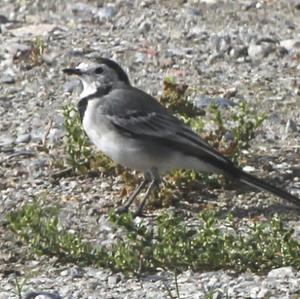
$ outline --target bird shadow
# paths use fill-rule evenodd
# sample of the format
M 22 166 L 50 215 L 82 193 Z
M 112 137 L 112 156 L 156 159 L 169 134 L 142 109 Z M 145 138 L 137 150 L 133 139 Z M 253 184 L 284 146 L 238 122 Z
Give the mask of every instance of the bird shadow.
M 267 207 L 252 207 L 242 208 L 244 207 L 235 208 L 232 210 L 229 208 L 225 210 L 220 211 L 216 213 L 217 217 L 224 218 L 230 213 L 236 218 L 240 218 L 239 219 L 247 217 L 247 218 L 251 218 L 263 215 L 267 217 L 270 216 L 270 217 L 275 215 L 273 214 L 291 214 L 300 215 L 300 209 L 296 209 L 293 207 L 289 207 L 282 204 L 273 204 Z
M 230 203 L 220 209 L 216 213 L 216 217 L 223 219 L 230 213 L 236 218 L 242 219 L 246 217 L 251 218 L 263 215 L 267 217 L 271 217 L 275 214 L 282 215 L 291 215 L 300 216 L 300 208 L 293 206 L 286 205 L 285 203 L 271 203 L 266 206 L 253 206 L 247 205 L 247 202 L 245 200 L 245 206 L 235 206 Z M 219 196 L 215 194 L 204 192 L 197 200 L 190 198 L 183 202 L 179 201 L 175 204 L 175 208 L 179 210 L 183 210 L 187 212 L 194 213 L 200 213 L 204 210 L 211 206 L 219 206 Z M 247 191 L 239 192 L 239 194 L 245 194 L 247 197 Z

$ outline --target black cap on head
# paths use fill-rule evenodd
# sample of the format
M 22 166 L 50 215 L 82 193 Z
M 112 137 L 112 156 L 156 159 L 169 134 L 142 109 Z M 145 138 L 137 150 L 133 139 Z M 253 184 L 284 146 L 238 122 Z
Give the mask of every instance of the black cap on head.
M 120 80 L 121 81 L 129 85 L 130 85 L 130 82 L 128 77 L 124 70 L 121 68 L 119 64 L 114 61 L 107 58 L 102 57 L 98 57 L 95 59 L 97 62 L 98 63 L 105 64 L 110 68 L 112 69 L 117 73 Z

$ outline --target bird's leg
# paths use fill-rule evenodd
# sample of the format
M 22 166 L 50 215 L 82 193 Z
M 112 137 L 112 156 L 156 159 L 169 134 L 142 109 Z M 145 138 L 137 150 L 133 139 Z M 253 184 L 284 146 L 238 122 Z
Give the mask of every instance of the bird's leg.
M 120 207 L 116 209 L 116 212 L 119 213 L 123 213 L 128 212 L 128 210 L 130 206 L 136 197 L 141 191 L 144 188 L 148 181 L 146 177 L 142 179 L 142 181 L 129 197 L 125 203 Z
M 159 187 L 160 182 L 161 182 L 157 169 L 152 169 L 154 170 L 151 170 L 150 174 L 152 178 L 152 179 L 148 188 L 144 196 L 143 200 L 142 200 L 134 213 L 134 217 L 139 216 L 142 214 L 142 211 L 150 194 L 154 191 L 152 190 L 158 189 Z

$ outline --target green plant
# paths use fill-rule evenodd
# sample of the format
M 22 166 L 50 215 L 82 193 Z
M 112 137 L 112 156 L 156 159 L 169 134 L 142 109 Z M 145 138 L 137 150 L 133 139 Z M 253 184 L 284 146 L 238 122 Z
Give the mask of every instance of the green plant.
M 31 42 L 31 46 L 30 57 L 31 67 L 33 67 L 42 64 L 43 61 L 42 56 L 45 50 L 45 46 L 44 41 L 39 37 L 35 37 Z
M 213 299 L 214 297 L 214 290 L 209 290 L 205 295 L 204 299 Z
M 83 241 L 79 234 L 69 232 L 60 225 L 58 215 L 58 208 L 46 206 L 36 201 L 8 214 L 6 218 L 10 229 L 23 242 L 28 245 L 31 251 L 35 254 L 56 257 L 61 263 L 70 262 L 86 265 L 95 265 L 110 268 L 115 271 L 121 271 L 128 275 L 139 275 L 146 272 L 155 272 L 158 268 L 173 272 L 176 275 L 184 270 L 203 271 L 224 268 L 229 268 L 239 271 L 249 270 L 257 273 L 264 272 L 276 267 L 291 266 L 300 269 L 300 242 L 293 238 L 293 230 L 285 227 L 281 219 L 277 216 L 273 216 L 270 221 L 252 221 L 241 230 L 229 214 L 225 221 L 225 229 L 220 229 L 215 212 L 210 210 L 203 211 L 199 216 L 200 225 L 191 227 L 186 224 L 183 218 L 171 213 L 165 213 L 157 217 L 153 230 L 141 222 L 135 223 L 131 214 L 125 214 L 118 216 L 111 212 L 109 216 L 111 221 L 118 227 L 123 229 L 124 237 L 111 245 L 109 249 L 105 247 L 95 247 L 88 243 Z
M 25 292 L 23 291 L 25 284 L 26 286 L 27 278 L 24 278 L 20 281 L 16 275 L 15 273 L 14 275 L 14 279 L 13 283 L 15 290 L 14 289 L 14 294 L 20 299 L 24 298 L 23 297 L 23 295 L 21 295 Z
M 29 69 L 42 64 L 43 62 L 43 55 L 46 49 L 46 46 L 44 41 L 41 37 L 37 36 L 30 41 L 30 49 L 21 55 L 17 55 L 13 58 L 15 63 L 20 63 L 22 68 Z
M 59 224 L 58 213 L 58 208 L 54 206 L 44 206 L 42 202 L 36 201 L 25 205 L 19 210 L 9 213 L 6 218 L 10 229 L 19 237 L 19 239 L 26 243 L 34 254 L 41 255 L 45 255 L 51 257 L 56 257 L 59 261 L 66 262 L 72 262 L 81 264 L 89 264 L 94 263 L 102 266 L 106 266 L 106 256 L 105 252 L 98 248 L 94 248 L 90 245 L 82 241 L 82 239 L 78 234 L 69 232 L 66 230 L 61 228 Z
M 177 83 L 175 78 L 170 76 L 164 78 L 163 85 L 163 92 L 159 100 L 162 104 L 174 113 L 180 118 L 184 121 L 188 123 L 190 119 L 194 118 L 200 115 L 203 115 L 203 112 L 195 106 L 187 99 L 187 95 L 188 85 L 182 84 Z
M 262 124 L 266 117 L 265 113 L 258 113 L 245 102 L 240 102 L 239 107 L 235 113 L 231 115 L 231 119 L 235 122 L 235 126 L 232 129 L 232 133 L 234 138 L 237 145 L 233 158 L 235 159 L 239 156 L 242 149 L 246 149 L 250 147 L 250 142 L 255 136 L 256 131 Z
M 90 149 L 88 140 L 87 139 L 82 128 L 80 119 L 79 114 L 76 108 L 71 105 L 63 107 L 64 124 L 66 139 L 66 149 L 68 154 L 68 158 L 67 162 L 72 166 L 74 170 L 79 171 L 87 171 L 90 167 L 90 162 L 92 155 L 91 149 Z
M 255 136 L 257 130 L 265 119 L 266 118 L 265 114 L 259 113 L 250 108 L 246 102 L 241 102 L 237 108 L 235 108 L 228 118 L 229 125 L 227 125 L 221 111 L 214 103 L 209 106 L 209 110 L 211 114 L 212 120 L 216 128 L 207 138 L 208 143 L 209 142 L 221 152 L 231 158 L 236 162 L 238 162 L 241 152 L 241 150 L 249 148 L 250 142 Z M 233 140 L 229 144 L 224 141 L 224 137 L 227 132 L 230 132 L 233 138 Z

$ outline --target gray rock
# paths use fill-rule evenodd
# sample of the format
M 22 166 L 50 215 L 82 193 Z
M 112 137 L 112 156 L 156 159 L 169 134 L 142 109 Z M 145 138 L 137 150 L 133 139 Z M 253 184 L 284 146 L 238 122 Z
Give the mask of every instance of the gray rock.
M 193 7 L 189 7 L 185 9 L 186 14 L 191 17 L 198 17 L 202 15 L 202 11 L 199 9 Z
M 261 44 L 250 44 L 248 48 L 248 54 L 250 58 L 255 59 L 261 59 L 267 56 L 271 53 L 275 51 L 276 47 L 274 45 L 266 44 L 267 45 Z
M 26 166 L 27 169 L 30 177 L 35 178 L 40 178 L 43 173 L 43 168 L 47 165 L 48 161 L 47 159 L 36 159 L 32 160 L 29 160 Z
M 35 129 L 33 130 L 32 130 L 30 134 L 31 136 L 31 141 L 37 144 L 41 144 L 43 140 L 45 134 L 43 130 L 41 129 Z
M 61 128 L 52 128 L 50 131 L 48 136 L 47 137 L 47 141 L 52 145 L 54 145 L 60 142 L 62 142 L 61 141 L 65 134 L 65 131 Z
M 84 273 L 84 270 L 82 268 L 75 266 L 70 268 L 69 268 L 65 270 L 64 270 L 60 273 L 61 275 L 62 276 L 74 278 L 82 278 Z
M 0 147 L 5 147 L 10 146 L 14 143 L 15 139 L 10 133 L 4 133 L 0 135 Z
M 300 290 L 300 278 L 294 279 L 292 277 L 289 281 L 289 289 L 291 293 L 298 293 Z
M 7 45 L 7 50 L 11 55 L 14 58 L 20 58 L 23 56 L 27 55 L 31 50 L 31 46 L 27 44 L 21 43 L 12 43 Z
M 42 59 L 45 63 L 49 65 L 53 65 L 55 62 L 58 56 L 58 53 L 56 53 L 52 51 L 52 52 L 43 53 L 42 58 Z
M 224 108 L 231 107 L 236 105 L 233 101 L 226 99 L 222 97 L 217 97 L 213 98 L 206 96 L 198 96 L 194 101 L 195 106 L 199 108 L 206 108 L 210 105 L 213 104 L 217 106 L 219 108 Z
M 10 22 L 8 18 L 4 15 L 1 14 L 0 17 L 0 24 L 5 24 Z
M 262 287 L 257 294 L 257 297 L 255 298 L 267 298 L 269 297 L 271 292 L 270 291 L 269 289 Z
M 110 21 L 117 13 L 117 11 L 115 7 L 110 5 L 109 6 L 105 6 L 101 8 L 99 8 L 96 14 L 96 18 L 97 18 L 101 21 L 106 21 L 106 20 Z
M 199 26 L 195 26 L 190 29 L 188 34 L 187 37 L 189 39 L 196 39 L 201 40 L 203 41 L 208 39 L 209 37 L 209 33 L 203 29 L 204 28 Z
M 239 296 L 236 297 L 247 298 L 257 298 L 257 294 L 259 290 L 259 289 L 256 285 L 252 284 L 254 285 L 250 286 L 249 287 L 244 289 L 244 286 L 243 286 L 235 291 Z
M 235 58 L 247 57 L 248 55 L 248 47 L 244 46 L 238 46 L 236 47 L 235 47 L 231 49 L 230 48 L 229 55 Z
M 21 27 L 14 29 L 9 30 L 11 34 L 12 34 L 17 37 L 30 37 L 45 36 L 51 33 L 57 27 L 55 24 L 51 24 L 44 23 L 40 24 L 35 24 L 25 25 L 22 27 Z
M 5 73 L 1 75 L 0 79 L 0 83 L 11 84 L 15 83 L 15 77 L 13 75 L 6 73 Z
M 267 277 L 269 279 L 284 279 L 295 278 L 296 276 L 296 272 L 292 267 L 288 266 L 289 267 L 283 267 L 271 270 L 268 274 Z
M 120 276 L 116 274 L 117 275 L 115 275 L 108 277 L 108 285 L 111 287 L 115 287 L 117 283 L 121 281 L 121 277 Z
M 31 135 L 30 133 L 27 133 L 19 135 L 16 139 L 16 143 L 18 144 L 25 143 L 29 143 L 31 139 Z
M 151 29 L 151 23 L 150 23 L 147 21 L 143 21 L 139 26 L 139 32 L 144 34 L 149 32 Z
M 226 35 L 224 36 L 220 36 L 222 37 L 217 36 L 216 39 L 216 51 L 221 53 L 228 52 L 228 51 L 231 47 L 232 46 L 231 37 L 230 35 Z
M 209 5 L 212 5 L 218 2 L 218 0 L 199 0 L 200 3 L 205 3 Z
M 76 15 L 85 19 L 86 18 L 91 17 L 97 12 L 97 8 L 96 7 L 89 4 L 79 2 L 72 5 L 72 12 Z
M 217 289 L 215 288 L 220 287 L 220 283 L 218 278 L 214 276 L 213 277 L 212 276 L 208 282 L 207 281 L 206 287 L 209 289 Z
M 169 56 L 172 56 L 183 57 L 185 53 L 183 49 L 181 48 L 168 48 L 167 51 L 166 51 Z
M 136 52 L 135 55 L 135 61 L 136 63 L 140 63 L 144 64 L 146 60 L 147 55 L 144 53 L 140 52 Z
M 287 124 L 286 122 L 285 133 L 287 134 L 297 132 L 297 125 L 292 119 L 288 119 Z
M 31 292 L 27 293 L 24 299 L 63 299 L 58 293 L 58 292 L 53 293 L 45 292 L 41 291 L 43 292 Z
M 295 51 L 300 51 L 300 39 L 286 39 L 288 40 L 284 40 L 280 41 L 280 46 L 286 49 L 286 50 L 290 52 Z
M 211 65 L 214 64 L 220 60 L 223 60 L 225 56 L 224 53 L 217 53 L 210 55 L 207 59 L 207 63 Z
M 246 10 L 256 9 L 257 1 L 251 1 L 247 3 L 246 2 L 243 6 L 243 9 Z

